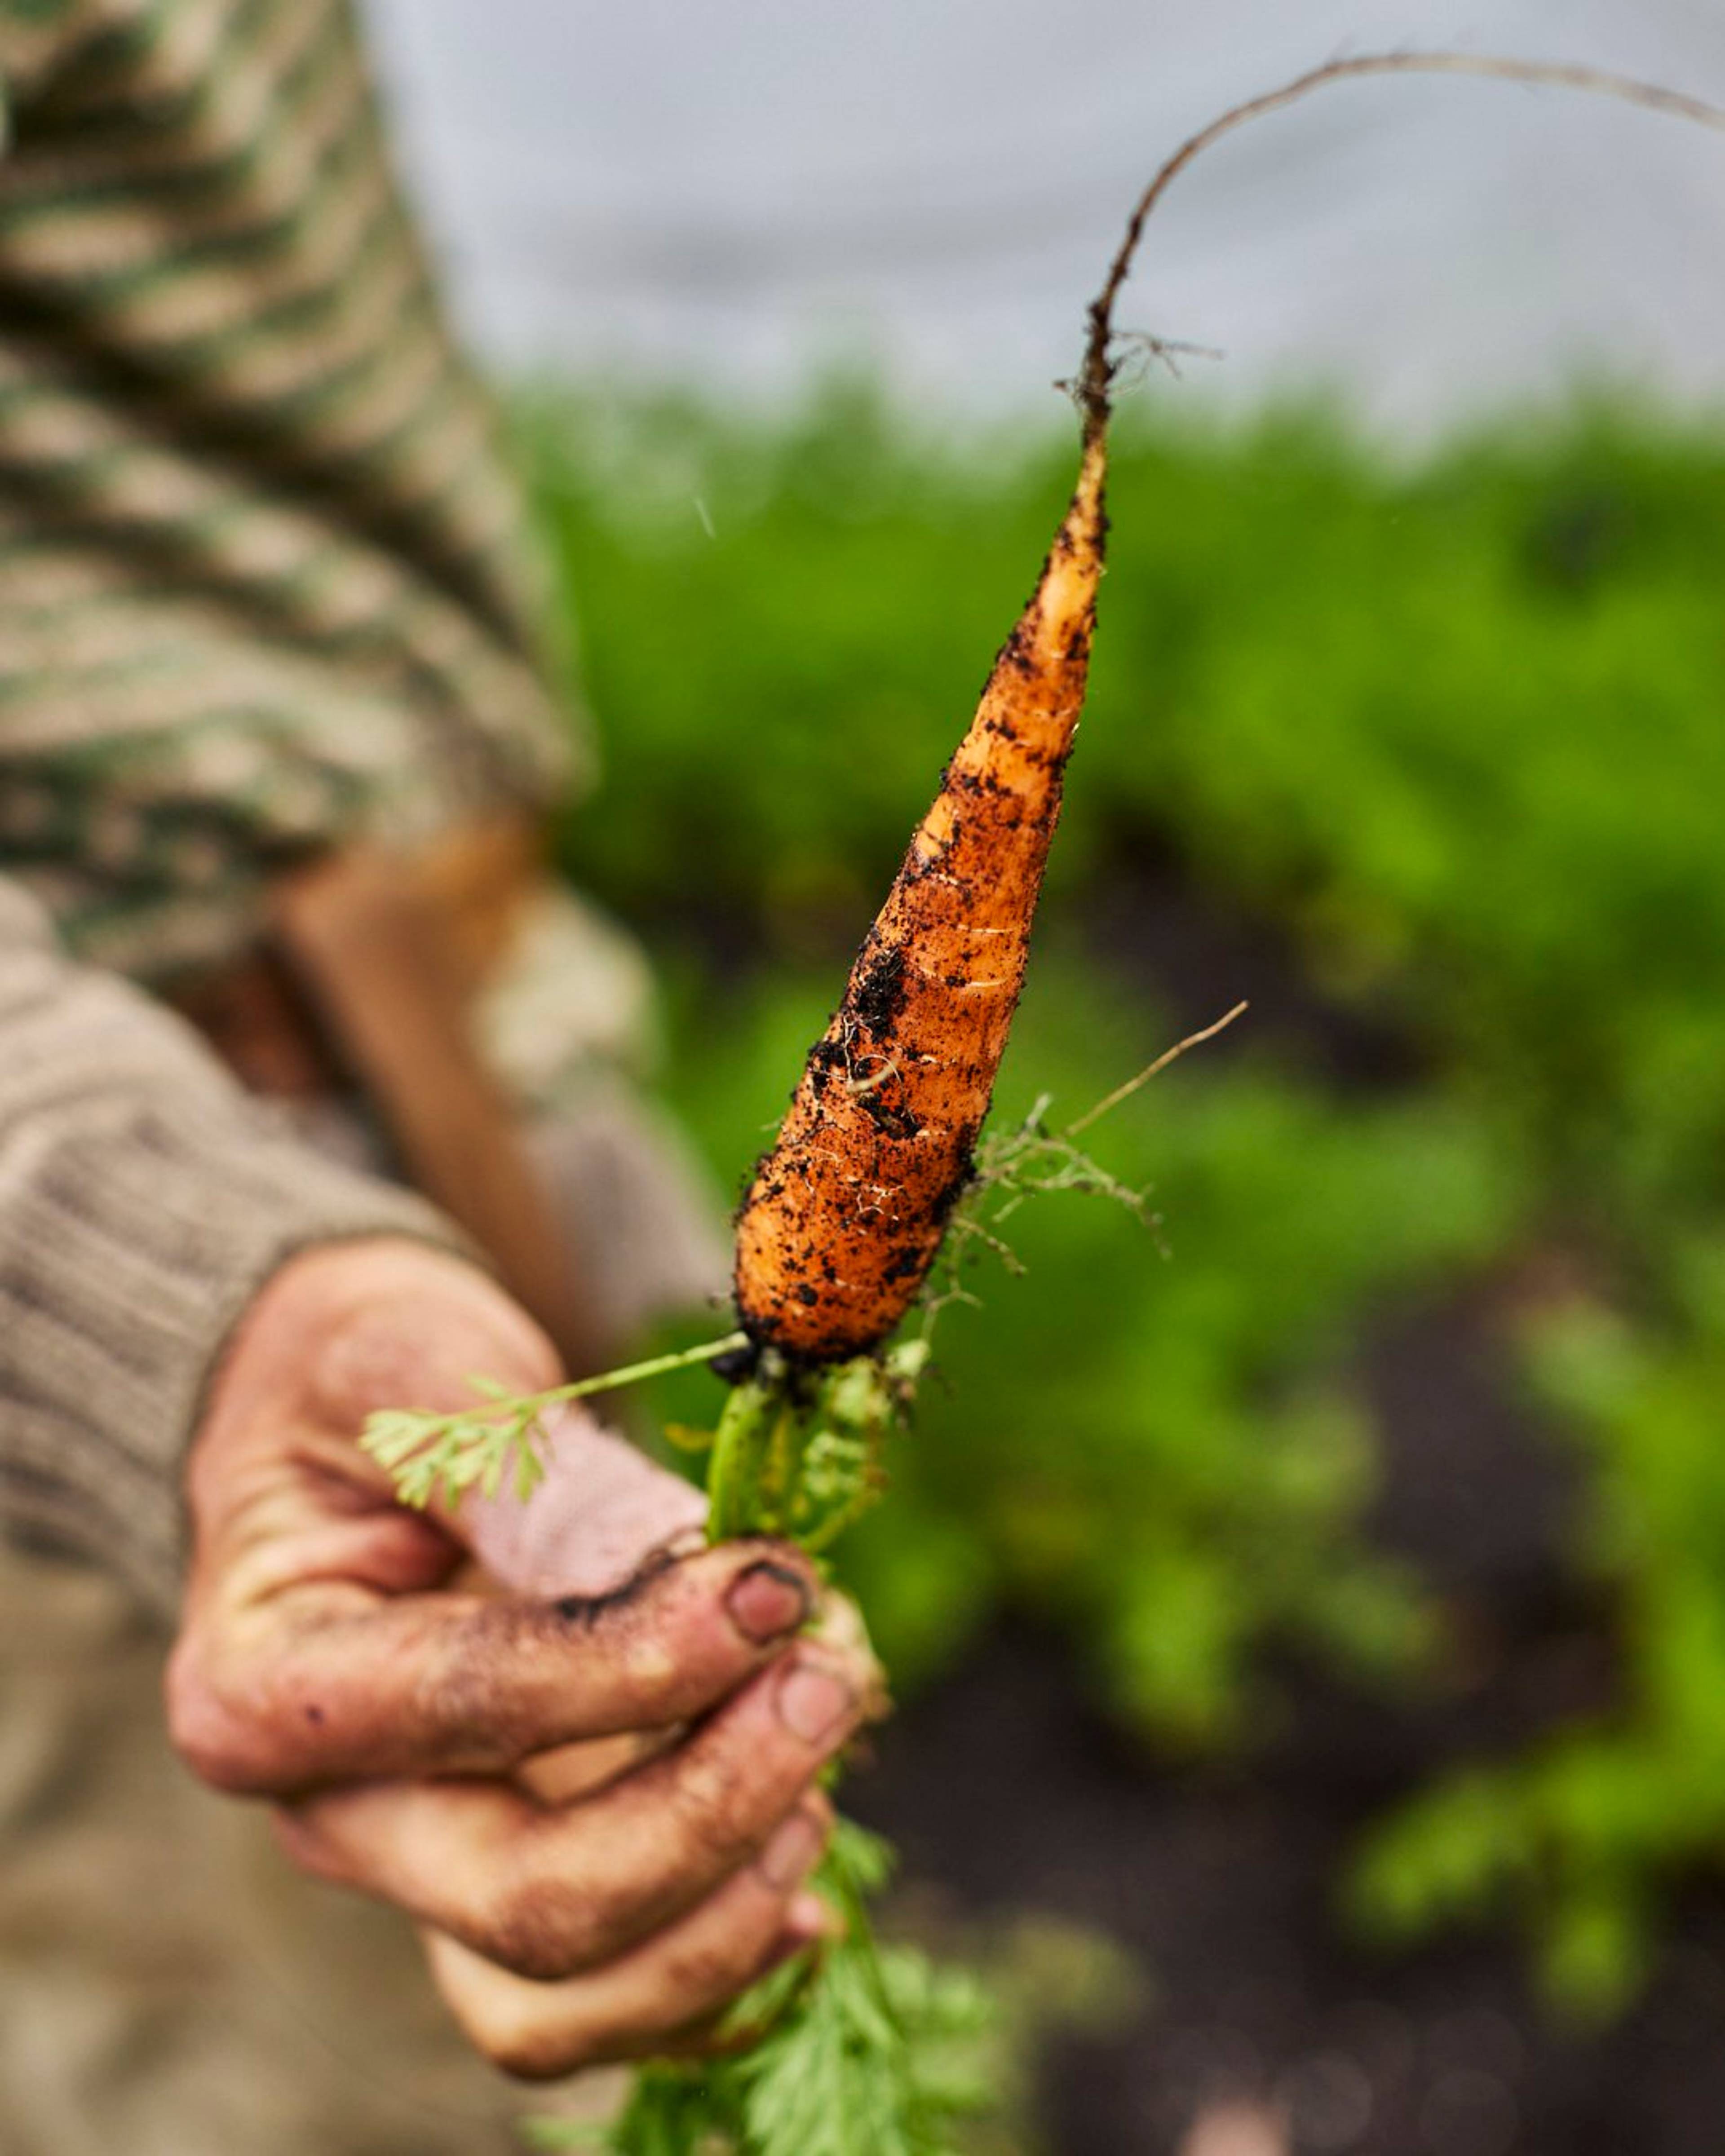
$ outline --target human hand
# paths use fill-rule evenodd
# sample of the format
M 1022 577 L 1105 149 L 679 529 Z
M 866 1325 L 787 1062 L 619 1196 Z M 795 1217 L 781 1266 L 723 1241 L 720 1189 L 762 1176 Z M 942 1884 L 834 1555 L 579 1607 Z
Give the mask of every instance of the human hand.
M 754 1541 L 692 1551 L 700 1495 L 573 1412 L 557 1426 L 547 1477 L 527 1511 L 467 1503 L 456 1516 L 406 1512 L 354 1440 L 377 1406 L 465 1407 L 475 1370 L 528 1392 L 557 1382 L 555 1354 L 530 1320 L 477 1270 L 413 1243 L 382 1240 L 319 1248 L 284 1265 L 254 1302 L 218 1373 L 188 1462 L 193 1559 L 167 1691 L 172 1739 L 193 1769 L 217 1788 L 273 1799 L 285 1846 L 305 1869 L 395 1902 L 421 1922 L 435 1980 L 473 2041 L 506 2071 L 541 2078 L 602 2061 L 701 2047 L 733 1996 L 824 1928 L 824 1907 L 804 1887 L 830 1820 L 814 1779 L 865 1715 L 875 1672 L 855 1635 L 800 1637 L 819 1599 L 813 1568 L 788 1546 Z

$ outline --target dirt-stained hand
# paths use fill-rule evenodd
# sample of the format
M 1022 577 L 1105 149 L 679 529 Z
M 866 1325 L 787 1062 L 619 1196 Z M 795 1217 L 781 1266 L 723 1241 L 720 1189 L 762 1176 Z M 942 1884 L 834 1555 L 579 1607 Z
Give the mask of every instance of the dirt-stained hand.
M 699 1548 L 700 1496 L 573 1411 L 557 1422 L 547 1478 L 527 1510 L 469 1502 L 456 1517 L 406 1513 L 355 1440 L 373 1408 L 468 1406 L 475 1371 L 528 1392 L 557 1383 L 556 1355 L 533 1323 L 479 1270 L 426 1247 L 382 1239 L 311 1250 L 278 1271 L 236 1332 L 191 1451 L 187 1483 L 194 1544 L 181 1633 L 167 1674 L 169 1725 L 182 1756 L 214 1786 L 275 1799 L 283 1840 L 305 1868 L 398 1903 L 423 1925 L 434 1975 L 471 2039 L 507 2071 L 542 2077 L 603 2061 L 700 2046 L 732 1997 L 823 1927 L 822 1905 L 804 1887 L 830 1820 L 814 1779 L 868 1712 L 874 1666 L 854 1635 L 808 1636 L 820 1590 L 803 1558 L 765 1541 Z

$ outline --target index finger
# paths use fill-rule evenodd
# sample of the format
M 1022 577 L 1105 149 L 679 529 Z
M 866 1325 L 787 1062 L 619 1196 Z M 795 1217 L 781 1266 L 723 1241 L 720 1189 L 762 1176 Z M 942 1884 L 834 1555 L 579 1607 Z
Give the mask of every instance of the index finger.
M 817 1610 L 820 1589 L 810 1561 L 788 1545 L 756 1538 L 650 1562 L 619 1589 L 547 1601 L 444 1592 L 379 1598 L 346 1584 L 287 1594 L 224 1621 L 214 1614 L 187 1626 L 169 1665 L 167 1700 L 176 1747 L 207 1782 L 233 1791 L 279 1794 L 332 1782 L 432 1774 L 504 1773 L 532 1754 L 580 1739 L 672 1726 L 706 1712 L 779 1654 Z

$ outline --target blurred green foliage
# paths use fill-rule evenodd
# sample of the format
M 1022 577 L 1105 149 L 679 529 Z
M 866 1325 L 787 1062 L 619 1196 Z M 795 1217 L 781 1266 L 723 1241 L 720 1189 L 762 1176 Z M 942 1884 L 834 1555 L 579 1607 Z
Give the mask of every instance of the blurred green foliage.
M 1563 1303 L 1522 1321 L 1530 1391 L 1589 1462 L 1592 1525 L 1575 1561 L 1614 1583 L 1625 1616 L 1626 1681 L 1620 1711 L 1516 1760 L 1469 1763 L 1386 1828 L 1353 1882 L 1356 1907 L 1391 1934 L 1517 1899 L 1535 1917 L 1554 1989 L 1582 2005 L 1610 2004 L 1634 1981 L 1661 1883 L 1677 1865 L 1725 1853 L 1725 627 L 1718 591 L 1725 436 L 1598 406 L 1542 425 L 1508 424 L 1400 471 L 1353 444 L 1335 416 L 1308 409 L 1227 433 L 1127 414 L 1110 496 L 1115 536 L 1095 680 L 1029 993 L 1000 1092 L 1005 1116 L 1045 1087 L 1075 1115 L 1181 1029 L 1147 990 L 1121 879 L 1145 860 L 1216 919 L 1258 925 L 1313 1004 L 1399 1044 L 1394 1072 L 1341 1083 L 1298 1031 L 1253 1024 L 1167 1075 L 1096 1133 L 1095 1151 L 1124 1180 L 1153 1186 L 1157 1234 L 1094 1199 L 1049 1198 L 1013 1221 L 1027 1277 L 978 1279 L 987 1306 L 942 1317 L 939 1351 L 949 1380 L 901 1450 L 896 1497 L 849 1555 L 900 1673 L 927 1672 L 1003 1602 L 1069 1622 L 1106 1697 L 1165 1743 L 1204 1747 L 1251 1733 L 1264 1642 L 1300 1639 L 1369 1669 L 1408 1669 L 1433 1643 L 1430 1611 L 1360 1528 L 1373 1486 L 1373 1431 L 1350 1368 L 1388 1312 L 1556 1250 L 1569 1254 Z M 1070 429 L 942 435 L 841 382 L 796 414 L 754 420 L 677 398 L 540 396 L 519 417 L 604 742 L 608 783 L 566 833 L 571 870 L 654 942 L 670 987 L 667 1090 L 729 1186 L 757 1153 L 1052 531 L 1073 469 Z M 1221 965 L 1199 1018 L 1217 1014 L 1241 988 Z M 700 1419 L 697 1379 L 670 1411 Z

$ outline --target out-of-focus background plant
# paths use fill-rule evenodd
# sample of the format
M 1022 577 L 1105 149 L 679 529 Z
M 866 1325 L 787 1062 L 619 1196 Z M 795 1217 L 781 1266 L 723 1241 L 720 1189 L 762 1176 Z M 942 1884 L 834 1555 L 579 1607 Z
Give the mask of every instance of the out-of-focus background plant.
M 1173 424 L 1149 396 L 1122 429 L 1100 653 L 1039 956 L 997 1111 L 1009 1119 L 1045 1089 L 1074 1113 L 1179 1034 L 1247 994 L 1252 1014 L 1096 1133 L 1110 1167 L 1153 1191 L 1155 1230 L 1104 1204 L 1050 1197 L 1013 1221 L 1022 1279 L 981 1262 L 939 1339 L 950 1381 L 899 1453 L 896 1498 L 849 1553 L 905 1690 L 940 1682 L 1003 1620 L 1061 1639 L 1106 1717 L 1166 1762 L 1248 1758 L 1276 1742 L 1312 1683 L 1460 1719 L 1416 1774 L 1374 1781 L 1332 1885 L 1356 1937 L 1406 1943 L 1459 1920 L 1521 1924 L 1553 2010 L 1601 2016 L 1628 2006 L 1658 1955 L 1666 1896 L 1725 1856 L 1725 433 L 1584 403 L 1560 419 L 1484 429 L 1409 470 L 1368 455 L 1332 410 L 1288 408 L 1250 424 Z M 604 790 L 564 833 L 571 873 L 649 936 L 667 983 L 666 1091 L 721 1179 L 736 1185 L 825 1005 L 1056 509 L 1070 459 L 1064 431 L 937 435 L 852 378 L 771 422 L 679 396 L 537 393 L 517 408 L 522 446 L 582 639 L 581 678 L 604 740 Z M 1467 1720 L 1517 1656 L 1517 1629 L 1568 1646 L 1571 1677 Z

